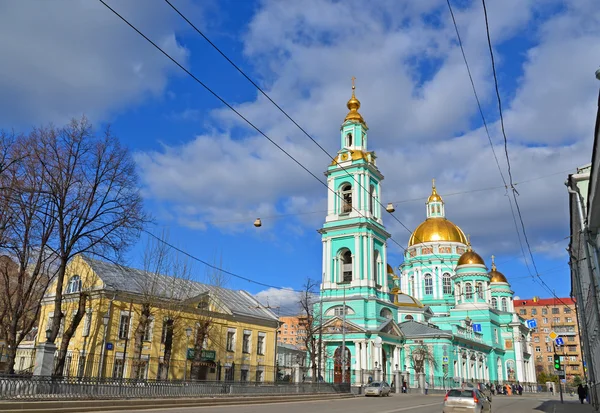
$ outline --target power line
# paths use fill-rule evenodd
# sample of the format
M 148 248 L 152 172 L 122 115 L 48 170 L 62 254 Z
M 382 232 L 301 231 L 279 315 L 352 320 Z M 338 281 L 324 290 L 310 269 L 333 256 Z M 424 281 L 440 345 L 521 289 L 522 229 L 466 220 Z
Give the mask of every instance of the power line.
M 486 32 L 489 52 L 490 54 L 492 70 L 497 100 L 502 133 L 504 142 L 504 148 L 508 169 L 509 178 L 512 196 L 513 197 L 517 213 L 520 222 L 523 235 L 535 273 L 542 285 L 556 298 L 563 302 L 546 283 L 539 275 L 539 273 L 532 251 L 527 234 L 521 211 L 517 198 L 518 193 L 514 185 L 512 176 L 510 159 L 508 151 L 508 142 L 505 129 L 502 107 L 495 64 L 493 49 L 491 40 L 487 10 L 485 0 L 482 0 L 482 4 L 484 13 Z
M 286 117 L 297 127 L 330 158 L 335 161 L 335 159 L 303 128 L 279 105 L 255 82 L 237 65 L 214 43 L 195 25 L 179 10 L 168 0 L 164 1 L 201 36 L 225 59 L 265 97 Z M 469 76 L 483 122 L 491 147 L 493 154 L 504 184 L 504 188 L 508 188 L 497 158 L 481 106 L 474 84 L 473 80 L 464 51 L 458 30 L 449 1 L 447 0 L 456 30 L 464 60 L 468 71 Z M 360 182 L 341 165 L 337 165 L 360 186 L 364 190 L 366 190 Z M 392 213 L 390 212 L 391 216 L 406 229 L 409 233 L 413 233 L 409 228 Z M 390 236 L 390 240 L 399 246 L 403 251 L 407 250 Z M 525 254 L 518 230 L 517 233 L 524 258 Z M 510 204 L 512 215 L 516 225 L 512 203 Z M 385 208 L 383 204 L 377 198 L 376 201 L 380 206 Z M 530 273 L 527 261 L 525 258 L 525 264 Z M 514 188 L 511 175 L 511 187 Z M 442 257 L 433 254 L 438 258 Z M 509 166 L 509 175 L 510 173 L 510 164 Z
M 274 141 L 265 133 L 220 96 L 177 61 L 115 10 L 111 7 L 103 0 L 98 0 L 137 33 L 141 36 L 198 83 L 222 103 L 236 114 L 261 135 L 271 142 L 275 146 L 335 195 L 341 197 L 338 193 L 330 188 L 326 183 L 322 181 L 313 173 L 299 161 Z M 226 271 L 221 270 L 225 273 L 237 278 L 259 285 L 271 288 L 279 288 L 279 287 L 260 282 Z M 188 256 L 210 267 L 216 268 L 205 261 L 192 256 L 179 248 L 171 245 L 171 247 Z M 413 233 L 404 223 L 397 218 L 393 213 L 389 214 L 410 233 Z M 407 249 L 390 236 L 390 240 L 400 247 L 404 252 Z M 338 164 L 359 186 L 363 186 L 344 168 Z M 362 213 L 352 206 L 352 207 L 361 217 L 365 217 Z M 376 202 L 385 209 L 382 203 L 376 198 Z M 432 254 L 438 258 L 442 258 L 434 254 Z M 327 153 L 320 145 L 318 146 Z

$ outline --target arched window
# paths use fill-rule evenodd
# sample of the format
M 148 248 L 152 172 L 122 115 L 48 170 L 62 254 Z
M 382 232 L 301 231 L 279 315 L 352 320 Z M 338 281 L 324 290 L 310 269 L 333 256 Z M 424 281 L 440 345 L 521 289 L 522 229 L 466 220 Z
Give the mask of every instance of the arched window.
M 331 308 L 326 311 L 325 314 L 327 316 L 340 316 L 344 314 L 344 306 L 340 305 Z M 354 315 L 355 313 L 352 308 L 347 305 L 346 304 L 345 310 L 345 314 L 348 315 Z
M 472 284 L 470 283 L 466 283 L 465 286 L 465 298 L 468 299 L 473 299 L 473 291 Z
M 497 309 L 498 309 L 498 307 L 497 298 L 495 297 L 494 296 L 491 300 L 492 308 Z
M 501 303 L 502 307 L 502 311 L 507 312 L 508 312 L 508 306 L 506 298 L 502 298 Z
M 414 320 L 414 317 L 413 316 L 409 314 L 410 315 L 407 315 L 403 318 L 407 321 Z
M 346 146 L 348 147 L 352 146 L 353 142 L 353 138 L 351 133 L 348 133 L 346 136 Z
M 409 294 L 411 295 L 415 295 L 415 291 L 414 286 L 415 277 L 414 276 L 410 276 L 409 283 Z
M 66 294 L 79 292 L 81 289 L 81 280 L 80 276 L 76 275 L 75 275 L 70 278 L 68 284 L 67 283 Z
M 341 213 L 350 213 L 352 210 L 352 186 L 348 183 L 342 185 L 341 189 L 341 193 L 340 195 L 342 200 L 342 204 Z
M 374 212 L 374 203 L 375 191 L 375 187 L 374 185 L 370 185 L 369 192 L 369 210 L 372 215 Z
M 372 273 L 374 283 L 379 285 L 379 267 L 378 263 L 379 259 L 379 252 L 378 250 L 374 250 L 373 259 L 373 275 Z
M 426 274 L 424 277 L 425 295 L 433 295 L 433 284 L 432 275 L 430 274 Z
M 480 282 L 478 282 L 476 287 L 477 291 L 477 295 L 479 299 L 483 299 L 484 297 L 483 284 Z
M 447 273 L 446 273 L 444 274 L 443 275 L 443 294 L 452 294 L 452 288 L 451 275 Z
M 391 319 L 393 316 L 392 312 L 390 309 L 386 308 L 382 308 L 382 309 L 380 312 L 380 316 L 387 319 Z
M 345 250 L 341 256 L 342 269 L 341 273 L 343 282 L 351 282 L 353 278 L 353 270 L 352 255 L 349 250 Z

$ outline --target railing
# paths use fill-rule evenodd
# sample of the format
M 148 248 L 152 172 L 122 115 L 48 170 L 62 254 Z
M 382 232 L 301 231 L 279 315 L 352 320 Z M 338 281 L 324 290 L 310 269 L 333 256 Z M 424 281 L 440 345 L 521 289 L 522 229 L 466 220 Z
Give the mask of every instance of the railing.
M 349 384 L 308 383 L 232 382 L 135 380 L 131 379 L 100 379 L 67 377 L 59 378 L 48 377 L 0 376 L 0 400 L 55 400 L 100 399 L 164 398 L 216 396 L 249 395 L 278 395 L 332 393 L 350 393 L 350 388 Z

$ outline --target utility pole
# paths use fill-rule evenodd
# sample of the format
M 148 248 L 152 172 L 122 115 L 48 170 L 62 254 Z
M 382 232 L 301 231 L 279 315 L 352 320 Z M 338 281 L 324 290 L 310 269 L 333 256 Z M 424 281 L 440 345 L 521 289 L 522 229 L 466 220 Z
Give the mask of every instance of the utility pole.
M 318 372 L 317 377 L 317 381 L 319 381 L 321 376 L 322 351 L 322 336 L 323 314 L 323 296 L 322 292 L 319 293 L 320 297 L 320 314 L 318 322 L 319 324 L 319 330 L 318 347 L 317 352 L 318 350 L 318 363 L 317 368 Z M 312 328 L 311 325 L 307 327 Z M 315 320 L 311 320 L 311 322 L 313 321 Z
M 346 287 L 344 285 L 343 290 L 343 304 L 342 327 L 342 385 L 346 380 L 346 347 L 345 342 L 346 322 L 345 324 L 346 318 L 346 295 L 345 291 Z

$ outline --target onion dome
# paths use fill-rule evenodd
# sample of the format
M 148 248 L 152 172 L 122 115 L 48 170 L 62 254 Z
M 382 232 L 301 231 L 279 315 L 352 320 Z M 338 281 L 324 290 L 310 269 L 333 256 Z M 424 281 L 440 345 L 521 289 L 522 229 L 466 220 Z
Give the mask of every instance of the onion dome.
M 491 283 L 507 283 L 508 285 L 508 281 L 507 279 L 501 272 L 497 271 L 497 268 L 494 261 L 495 256 L 492 256 L 492 263 L 491 270 L 489 273 Z
M 360 101 L 356 98 L 355 93 L 355 85 L 354 83 L 355 79 L 353 76 L 352 81 L 352 95 L 350 99 L 347 103 L 347 106 L 350 112 L 345 116 L 345 121 L 355 122 L 364 124 L 366 127 L 366 124 L 362 116 L 358 111 L 361 105 Z
M 458 261 L 457 266 L 464 265 L 481 265 L 485 266 L 485 262 L 480 255 L 473 251 L 469 240 L 468 242 L 468 247 L 466 252 L 461 255 Z
M 432 192 L 427 201 L 427 203 L 434 202 L 443 202 L 442 198 L 441 197 L 437 192 L 437 190 L 435 184 L 435 179 L 432 179 Z
M 423 242 L 441 241 L 456 242 L 464 244 L 467 244 L 467 240 L 463 231 L 455 224 L 445 218 L 429 218 L 418 226 L 410 237 L 408 245 L 410 247 Z

